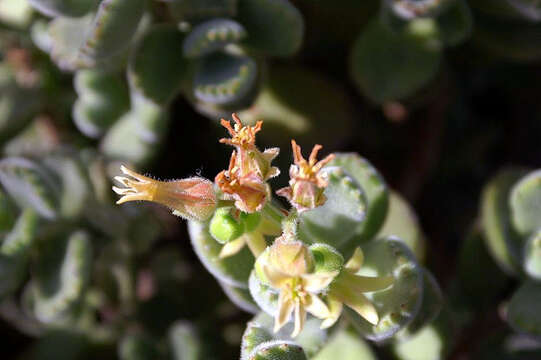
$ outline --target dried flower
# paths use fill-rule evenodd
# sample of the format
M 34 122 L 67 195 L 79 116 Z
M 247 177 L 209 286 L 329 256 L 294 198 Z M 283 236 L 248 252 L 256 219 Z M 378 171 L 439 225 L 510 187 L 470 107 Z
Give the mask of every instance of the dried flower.
M 301 149 L 294 140 L 291 141 L 294 159 L 294 163 L 290 168 L 290 179 L 289 186 L 278 190 L 277 194 L 287 198 L 296 209 L 300 212 L 323 205 L 327 199 L 323 193 L 328 184 L 324 175 L 320 170 L 333 159 L 335 155 L 331 154 L 322 160 L 317 161 L 317 155 L 323 146 L 315 145 L 309 157 L 308 161 L 302 156 Z
M 139 174 L 121 165 L 121 171 L 129 177 L 118 176 L 114 179 L 123 185 L 125 188 L 113 187 L 113 191 L 122 196 L 117 202 L 118 205 L 126 202 L 139 200 L 155 202 L 166 206 L 172 209 L 174 214 L 191 220 L 204 221 L 209 219 L 215 211 L 217 203 L 216 196 L 212 182 L 206 179 L 198 177 L 194 177 L 180 180 L 168 181 L 158 181 L 148 177 Z

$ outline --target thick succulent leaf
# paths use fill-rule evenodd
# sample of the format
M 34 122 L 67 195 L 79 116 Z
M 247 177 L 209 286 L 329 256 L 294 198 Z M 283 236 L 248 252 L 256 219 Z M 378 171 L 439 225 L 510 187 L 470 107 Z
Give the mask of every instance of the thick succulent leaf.
M 60 69 L 67 71 L 73 71 L 80 68 L 88 67 L 93 64 L 87 59 L 81 58 L 79 51 L 85 39 L 86 32 L 90 30 L 92 22 L 92 13 L 83 17 L 77 18 L 58 17 L 51 21 L 49 25 L 49 35 L 51 40 L 50 53 L 51 57 Z
M 230 104 L 241 101 L 256 86 L 258 75 L 258 68 L 256 62 L 251 58 L 247 56 L 236 56 L 219 52 L 208 56 L 202 59 L 195 73 L 193 85 L 195 97 L 202 102 L 220 105 Z
M 29 251 L 36 237 L 39 221 L 39 216 L 31 209 L 25 209 L 19 216 L 11 232 L 7 234 L 0 247 L 0 300 L 16 291 L 21 285 L 24 278 Z
M 509 195 L 510 208 L 511 212 L 511 219 L 515 230 L 522 236 L 527 236 L 539 228 L 541 228 L 541 170 L 537 170 L 529 174 L 514 185 Z
M 324 193 L 327 199 L 325 204 L 314 209 L 306 211 L 300 214 L 298 231 L 300 239 L 308 243 L 326 243 L 334 247 L 340 251 L 345 258 L 349 258 L 358 245 L 357 241 L 350 241 L 356 233 L 360 224 L 365 218 L 367 207 L 365 195 L 359 184 L 340 167 L 326 167 L 324 171 L 327 175 L 328 179 L 328 185 Z
M 84 294 L 90 278 L 92 257 L 92 245 L 89 235 L 82 231 L 77 231 L 67 236 L 53 237 L 39 244 L 39 256 L 36 263 L 35 282 L 33 288 L 33 307 L 36 318 L 42 322 L 52 324 L 69 320 L 70 314 L 80 302 Z
M 12 67 L 5 63 L 0 63 L 0 92 L 2 95 L 0 98 L 0 140 L 4 141 L 10 139 L 12 135 L 19 131 L 30 121 L 31 117 L 38 109 L 41 103 L 41 99 L 34 89 L 22 88 L 18 85 L 15 76 L 15 72 Z
M 159 354 L 158 345 L 152 339 L 147 336 L 139 334 L 125 335 L 118 345 L 118 356 L 120 360 L 152 360 L 160 358 Z
M 54 178 L 43 168 L 31 161 L 23 158 L 12 157 L 10 158 L 4 158 L 0 163 L 0 182 L 11 197 L 20 207 L 24 208 L 28 207 L 32 208 L 42 216 L 48 219 L 54 219 L 58 214 L 58 196 L 60 190 L 55 182 Z
M 91 192 L 91 187 L 84 168 L 77 158 L 75 154 L 61 153 L 50 155 L 45 161 L 45 165 L 55 173 L 60 180 L 61 187 L 61 191 L 59 199 L 59 212 L 62 217 L 69 218 L 76 218 L 82 214 L 88 202 Z
M 304 35 L 304 21 L 301 13 L 287 0 L 239 0 L 238 11 L 238 17 L 239 21 L 246 29 L 249 35 L 243 43 L 251 49 L 265 55 L 285 57 L 295 54 L 301 47 Z
M 524 251 L 524 258 L 523 263 L 524 271 L 532 278 L 537 280 L 541 280 L 541 230 L 539 230 L 534 233 L 530 237 L 526 243 Z
M 283 66 L 271 66 L 263 88 L 252 106 L 246 110 L 239 112 L 239 116 L 245 123 L 254 124 L 259 120 L 264 120 L 263 131 L 257 135 L 266 146 L 278 146 L 282 149 L 282 153 L 276 160 L 280 168 L 287 169 L 291 162 L 291 156 L 286 153 L 290 148 L 290 139 L 294 138 L 301 146 L 311 147 L 315 143 L 324 144 L 326 149 L 331 149 L 336 146 L 351 134 L 351 126 L 356 121 L 348 94 L 342 86 L 317 72 L 311 71 L 303 67 Z M 287 172 L 283 171 L 285 177 Z
M 292 323 L 287 324 L 277 333 L 273 332 L 274 319 L 265 313 L 261 313 L 248 323 L 248 324 L 242 339 L 241 352 L 241 360 L 264 359 L 306 359 L 306 356 L 310 358 L 318 352 L 327 340 L 327 336 L 325 331 L 319 329 L 320 321 L 309 316 L 302 331 L 294 340 L 289 335 L 292 331 L 293 327 Z M 269 352 L 271 353 L 275 351 L 278 357 L 265 357 L 265 351 L 262 349 L 275 349 Z
M 45 117 L 37 117 L 21 131 L 17 135 L 13 137 L 3 145 L 3 151 L 5 155 L 19 157 L 23 157 L 38 158 L 53 151 L 60 144 L 59 134 L 57 130 L 53 125 L 50 119 Z
M 367 241 L 373 238 L 380 229 L 386 218 L 389 206 L 389 196 L 387 186 L 383 178 L 372 164 L 365 159 L 354 153 L 337 153 L 335 159 L 327 166 L 338 166 L 344 169 L 359 184 L 365 195 L 367 200 L 367 210 L 365 219 L 359 226 L 357 233 L 360 241 Z M 396 234 L 399 238 L 402 234 Z
M 430 82 L 434 77 L 439 67 L 441 56 L 441 47 L 437 25 L 433 19 L 418 19 L 412 21 L 400 32 L 394 32 L 377 20 L 370 22 L 364 29 L 354 44 L 350 62 L 351 72 L 354 80 L 362 93 L 376 103 L 382 103 L 393 100 L 400 100 L 411 96 Z
M 509 279 L 490 254 L 485 244 L 484 235 L 480 229 L 473 228 L 463 242 L 459 255 L 458 266 L 458 284 L 460 287 L 462 295 L 466 302 L 476 308 L 482 309 L 497 302 L 498 297 L 502 294 L 509 284 Z
M 481 203 L 481 216 L 482 224 L 485 234 L 485 238 L 488 249 L 501 267 L 508 273 L 514 273 L 518 271 L 520 259 L 520 252 L 522 248 L 522 242 L 514 231 L 511 221 L 511 210 L 509 204 L 509 195 L 514 184 L 525 174 L 525 170 L 512 168 L 503 170 L 494 177 L 485 187 L 482 194 Z
M 143 36 L 132 55 L 129 63 L 128 72 L 130 83 L 133 89 L 141 94 L 146 98 L 151 100 L 159 104 L 166 104 L 173 99 L 179 90 L 187 72 L 187 63 L 182 54 L 182 47 L 184 36 L 175 25 L 158 25 L 149 29 Z
M 64 17 L 80 17 L 92 10 L 95 6 L 97 0 L 25 0 L 37 10 L 46 16 L 57 17 L 63 16 Z
M 220 282 L 220 284 L 224 292 L 233 303 L 241 309 L 247 312 L 254 314 L 258 313 L 260 309 L 253 299 L 249 290 L 249 289 L 232 286 L 228 285 L 224 283 Z
M 435 278 L 427 269 L 423 268 L 424 286 L 421 307 L 418 313 L 410 324 L 396 335 L 402 339 L 407 339 L 417 334 L 418 331 L 431 322 L 439 315 L 443 305 L 443 294 Z
M 211 17 L 235 16 L 237 11 L 237 6 L 238 0 L 162 0 L 168 2 L 169 2 L 169 7 L 173 15 L 179 20 L 188 20 L 207 19 Z
M 453 4 L 442 14 L 436 18 L 437 23 L 442 40 L 446 46 L 455 46 L 465 41 L 471 35 L 473 28 L 473 16 L 468 4 L 465 0 L 455 0 Z
M 422 267 L 417 263 L 414 254 L 400 241 L 390 237 L 384 240 L 372 241 L 362 246 L 365 257 L 365 262 L 358 274 L 365 276 L 385 276 L 392 275 L 395 283 L 390 288 L 377 292 L 365 294 L 374 305 L 379 315 L 379 322 L 375 327 L 347 306 L 345 310 L 355 328 L 366 338 L 376 341 L 381 341 L 390 337 L 413 321 L 419 312 L 423 297 L 424 283 Z
M 233 20 L 222 18 L 210 20 L 197 25 L 190 33 L 187 37 L 183 45 L 183 53 L 185 57 L 192 58 L 200 57 L 222 49 L 230 44 L 239 42 L 247 36 L 246 31 L 242 25 Z
M 425 360 L 444 359 L 448 350 L 448 344 L 449 340 L 436 324 L 430 324 L 424 327 L 413 336 L 405 341 L 403 341 L 393 344 L 393 351 L 399 360 Z
M 314 360 L 378 360 L 368 344 L 355 333 L 346 329 L 342 329 L 333 336 L 318 354 L 312 359 Z
M 426 240 L 414 210 L 406 200 L 397 192 L 391 191 L 389 199 L 389 206 L 385 221 L 376 238 L 382 238 L 393 235 L 396 236 L 406 244 L 415 255 L 419 262 L 424 262 L 426 250 Z
M 190 221 L 188 223 L 188 229 L 194 250 L 203 264 L 212 275 L 222 282 L 229 285 L 244 288 L 248 288 L 248 279 L 254 264 L 254 257 L 246 245 L 240 252 L 233 256 L 225 258 L 220 258 L 219 256 L 222 246 L 209 234 L 207 224 Z
M 145 7 L 145 0 L 103 0 L 89 30 L 86 35 L 84 42 L 80 50 L 81 56 L 94 61 L 100 59 L 108 58 L 126 48 L 130 43 L 137 30 L 144 13 Z
M 87 136 L 94 138 L 100 137 L 110 128 L 119 117 L 129 109 L 129 94 L 128 89 L 124 81 L 116 74 L 95 69 L 81 70 L 77 72 L 74 78 L 74 86 L 79 98 L 75 103 L 73 109 L 73 117 L 76 125 L 81 132 Z
M 181 321 L 178 321 L 172 325 L 168 332 L 168 338 L 170 346 L 171 347 L 174 360 L 201 360 L 200 356 L 202 345 L 194 328 L 189 323 Z
M 446 10 L 449 4 L 453 2 L 453 0 L 384 0 L 384 5 L 393 11 L 398 16 L 404 19 L 409 20 L 421 17 L 433 17 Z
M 507 321 L 517 332 L 530 334 L 538 337 L 541 336 L 541 313 L 539 310 L 539 305 L 541 302 L 541 283 L 530 281 L 525 281 L 512 297 L 507 309 Z
M 168 114 L 164 108 L 136 94 L 132 95 L 132 109 L 120 118 L 106 134 L 102 140 L 100 146 L 103 153 L 111 158 L 130 162 L 134 164 L 141 165 L 152 159 L 159 149 L 159 143 L 163 136 L 168 126 L 169 118 Z
M 276 314 L 278 306 L 278 299 L 279 293 L 267 285 L 262 283 L 256 275 L 255 272 L 252 272 L 249 278 L 249 290 L 252 298 L 255 302 L 263 311 L 272 316 Z

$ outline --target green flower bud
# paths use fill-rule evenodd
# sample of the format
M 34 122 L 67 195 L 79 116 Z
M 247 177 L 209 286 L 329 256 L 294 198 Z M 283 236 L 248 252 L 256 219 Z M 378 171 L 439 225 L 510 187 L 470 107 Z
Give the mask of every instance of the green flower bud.
M 232 241 L 243 235 L 245 231 L 245 227 L 244 223 L 240 218 L 235 216 L 236 209 L 232 207 L 223 207 L 216 210 L 210 222 L 210 228 L 209 226 L 210 233 L 217 242 L 224 244 Z

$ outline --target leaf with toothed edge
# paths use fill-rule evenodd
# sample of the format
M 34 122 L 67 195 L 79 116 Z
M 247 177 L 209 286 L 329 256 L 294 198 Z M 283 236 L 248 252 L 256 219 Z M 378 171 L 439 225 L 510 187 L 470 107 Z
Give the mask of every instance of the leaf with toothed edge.
M 237 43 L 243 39 L 248 35 L 242 25 L 233 20 L 223 18 L 219 19 L 214 19 L 198 24 L 186 38 L 183 47 L 183 53 L 186 58 L 197 58 L 211 53 L 221 49 L 232 43 Z
M 230 55 L 223 53 L 215 53 L 209 55 L 202 59 L 195 74 L 193 84 L 194 94 L 197 99 L 203 102 L 219 105 L 231 104 L 241 100 L 256 86 L 256 81 L 258 77 L 258 68 L 256 63 L 252 58 L 245 56 Z
M 103 59 L 118 53 L 129 45 L 130 41 L 137 30 L 144 13 L 146 0 L 103 0 L 88 32 L 84 42 L 79 51 L 81 57 L 93 60 Z

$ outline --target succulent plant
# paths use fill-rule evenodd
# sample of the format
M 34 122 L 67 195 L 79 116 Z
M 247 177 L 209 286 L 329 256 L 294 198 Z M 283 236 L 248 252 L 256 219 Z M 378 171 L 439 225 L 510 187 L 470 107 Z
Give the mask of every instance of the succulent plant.
M 221 119 L 231 138 L 223 138 L 219 142 L 235 147 L 228 168 L 217 175 L 214 184 L 201 177 L 165 182 L 140 175 L 123 167 L 124 176 L 114 178 L 122 185 L 112 189 L 121 196 L 119 203 L 141 200 L 162 204 L 189 221 L 189 232 L 195 252 L 209 272 L 224 284 L 228 296 L 243 309 L 260 312 L 245 330 L 241 359 L 317 359 L 320 351 L 328 357 L 334 350 L 326 350 L 326 340 L 335 334 L 347 338 L 346 328 L 351 325 L 361 337 L 380 342 L 399 334 L 405 339 L 420 330 L 437 316 L 441 308 L 442 296 L 437 282 L 419 262 L 409 246 L 419 253 L 418 235 L 405 241 L 399 238 L 402 228 L 392 217 L 402 217 L 402 213 L 388 212 L 389 189 L 375 168 L 357 154 L 331 154 L 321 160 L 316 159 L 322 146 L 316 145 L 306 160 L 300 146 L 292 139 L 294 162 L 290 169 L 290 183 L 275 193 L 288 199 L 291 205 L 289 209 L 282 207 L 273 197 L 268 181 L 280 172 L 271 163 L 281 150 L 274 147 L 261 152 L 256 145 L 256 135 L 263 129 L 263 121 L 253 126 L 243 124 L 240 118 L 233 113 L 234 123 Z M 240 300 L 239 296 L 242 289 L 250 289 Z M 405 227 L 416 226 L 412 221 Z

